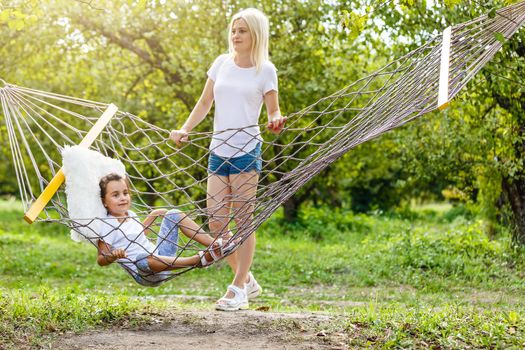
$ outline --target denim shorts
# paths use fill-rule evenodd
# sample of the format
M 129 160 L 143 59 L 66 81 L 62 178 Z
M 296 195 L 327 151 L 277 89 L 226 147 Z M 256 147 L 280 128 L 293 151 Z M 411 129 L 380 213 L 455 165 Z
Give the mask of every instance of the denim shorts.
M 170 210 L 164 215 L 158 235 L 157 240 L 156 249 L 153 255 L 174 257 L 177 253 L 178 247 L 178 229 L 179 223 L 183 218 L 183 213 L 177 210 Z M 132 271 L 132 274 L 137 283 L 146 286 L 158 286 L 167 280 L 171 274 L 171 271 L 154 272 L 150 269 L 147 258 L 153 254 L 139 254 L 136 258 L 137 260 L 135 264 L 137 268 L 137 272 Z
M 217 155 L 212 152 L 210 154 L 208 162 L 208 173 L 210 174 L 222 176 L 228 176 L 232 174 L 246 173 L 254 170 L 258 173 L 260 173 L 262 169 L 261 147 L 261 143 L 258 143 L 256 147 L 251 151 L 243 155 L 238 157 L 224 158 Z

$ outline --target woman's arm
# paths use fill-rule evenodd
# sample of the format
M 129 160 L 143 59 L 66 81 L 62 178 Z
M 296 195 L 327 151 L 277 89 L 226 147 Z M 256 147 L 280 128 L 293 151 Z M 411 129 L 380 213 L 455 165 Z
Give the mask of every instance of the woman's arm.
M 188 133 L 196 126 L 202 121 L 209 112 L 213 104 L 214 99 L 213 90 L 214 85 L 214 81 L 208 78 L 202 93 L 197 103 L 184 124 L 179 130 L 172 130 L 170 133 L 170 138 L 180 147 L 183 142 L 187 142 L 188 138 Z
M 166 209 L 155 209 L 145 218 L 142 224 L 143 224 L 144 228 L 144 233 L 146 233 L 151 232 L 151 231 L 150 227 L 157 217 L 165 215 L 168 210 Z
M 127 256 L 126 252 L 122 249 L 117 249 L 111 252 L 111 246 L 99 239 L 97 243 L 98 250 L 97 259 L 97 263 L 101 266 L 106 266 L 112 263 L 116 260 L 120 258 L 126 258 Z
M 276 134 L 280 133 L 284 125 L 286 118 L 281 116 L 279 105 L 278 96 L 278 92 L 274 90 L 271 90 L 264 95 L 264 99 L 267 111 L 268 117 L 268 122 L 267 127 L 272 133 Z

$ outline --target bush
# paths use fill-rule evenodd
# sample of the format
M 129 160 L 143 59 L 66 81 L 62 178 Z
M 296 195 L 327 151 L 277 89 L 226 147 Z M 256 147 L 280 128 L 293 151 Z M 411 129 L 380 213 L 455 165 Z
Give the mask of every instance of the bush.
M 406 230 L 401 234 L 394 235 L 386 234 L 381 235 L 372 240 L 365 240 L 366 250 L 371 252 L 374 268 L 395 281 L 397 275 L 400 281 L 417 286 L 421 279 L 443 278 L 467 281 L 473 283 L 490 283 L 494 277 L 507 274 L 512 260 L 516 259 L 516 255 L 511 253 L 508 242 L 490 240 L 484 233 L 480 224 L 462 226 L 444 232 L 421 229 Z M 523 262 L 523 258 L 518 258 L 519 265 Z
M 305 207 L 301 211 L 297 221 L 293 222 L 288 222 L 283 219 L 282 212 L 275 213 L 274 220 L 269 220 L 261 227 L 261 231 L 267 232 L 271 232 L 273 236 L 284 236 L 297 239 L 311 239 L 315 241 L 325 240 L 330 241 L 338 240 L 350 233 L 361 235 L 365 235 L 369 232 L 373 218 L 363 214 L 355 214 L 350 211 L 339 208 L 331 208 L 324 206 L 320 208 L 312 206 Z
M 455 205 L 449 210 L 445 213 L 443 215 L 443 219 L 447 222 L 452 222 L 457 219 L 455 218 L 461 217 L 466 219 L 469 220 L 473 219 L 473 214 L 471 210 L 465 206 L 463 205 Z

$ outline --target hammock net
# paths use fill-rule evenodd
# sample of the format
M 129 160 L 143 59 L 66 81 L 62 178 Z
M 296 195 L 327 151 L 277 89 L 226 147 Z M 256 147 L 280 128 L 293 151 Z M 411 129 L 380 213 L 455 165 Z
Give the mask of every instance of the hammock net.
M 420 47 L 369 75 L 290 115 L 281 135 L 287 134 L 286 143 L 283 137 L 265 134 L 261 154 L 263 166 L 256 189 L 256 195 L 248 198 L 229 197 L 230 202 L 240 202 L 239 210 L 244 212 L 244 218 L 235 222 L 230 212 L 207 206 L 207 193 L 209 145 L 212 137 L 222 138 L 225 144 L 230 138 L 208 132 L 192 132 L 187 143 L 178 149 L 168 138 L 170 132 L 130 113 L 118 111 L 89 148 L 122 162 L 130 179 L 135 212 L 141 220 L 154 208 L 177 208 L 208 232 L 211 217 L 224 223 L 222 231 L 232 230 L 237 247 L 304 184 L 351 149 L 388 131 L 437 109 L 441 58 L 443 47 L 442 36 L 438 35 Z M 62 166 L 61 151 L 65 145 L 76 145 L 82 140 L 108 106 L 107 104 L 22 87 L 5 83 L 0 89 L 0 99 L 13 157 L 13 162 L 23 204 L 27 210 Z M 508 41 L 525 21 L 525 1 L 498 10 L 495 17 L 484 16 L 452 27 L 451 31 L 448 76 L 448 98 L 452 99 L 495 54 L 502 46 L 500 33 Z M 87 226 L 78 219 L 100 220 L 98 218 L 74 218 L 69 215 L 64 190 L 61 186 L 36 221 L 59 222 L 82 234 Z M 178 241 L 178 255 L 187 256 L 203 249 L 190 238 Z M 254 138 L 253 127 L 230 130 L 226 134 L 245 133 Z M 164 276 L 164 281 L 193 268 L 189 266 Z M 236 147 L 241 155 L 243 147 Z

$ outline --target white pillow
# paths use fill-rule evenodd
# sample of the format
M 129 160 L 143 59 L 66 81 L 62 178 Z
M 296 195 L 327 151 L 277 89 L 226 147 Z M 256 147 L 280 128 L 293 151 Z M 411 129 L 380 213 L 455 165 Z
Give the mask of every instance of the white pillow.
M 96 244 L 100 230 L 102 222 L 96 218 L 106 218 L 107 212 L 101 201 L 99 182 L 101 178 L 110 173 L 114 173 L 125 176 L 125 168 L 121 161 L 107 157 L 98 152 L 79 146 L 65 146 L 62 151 L 63 163 L 63 170 L 66 181 L 66 194 L 69 216 L 76 228 L 71 231 L 71 238 L 75 241 L 90 241 Z

